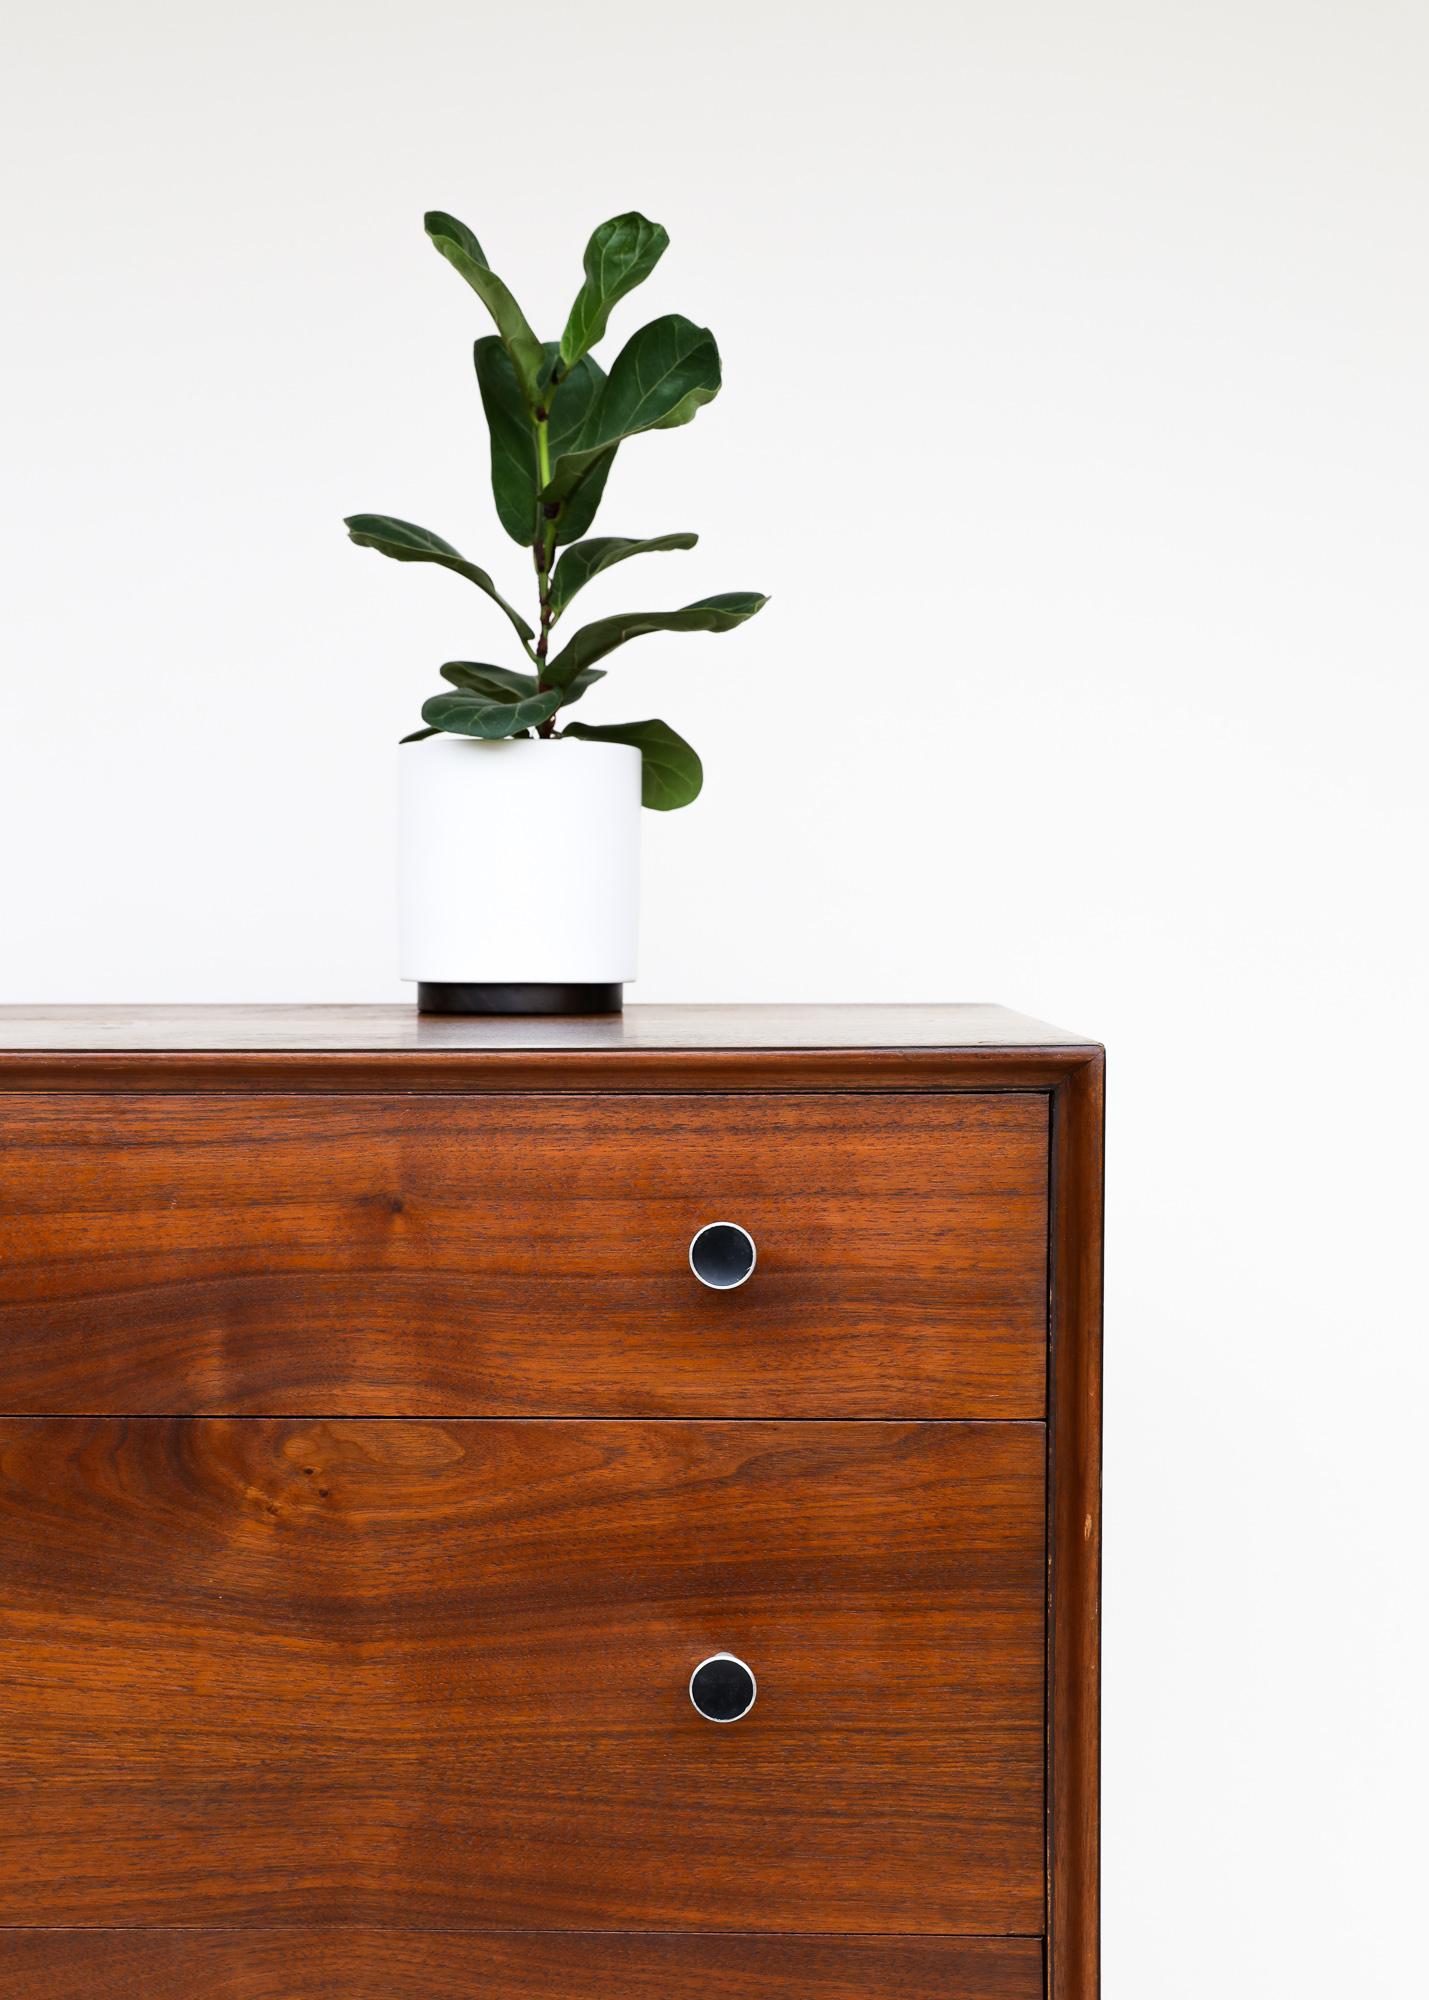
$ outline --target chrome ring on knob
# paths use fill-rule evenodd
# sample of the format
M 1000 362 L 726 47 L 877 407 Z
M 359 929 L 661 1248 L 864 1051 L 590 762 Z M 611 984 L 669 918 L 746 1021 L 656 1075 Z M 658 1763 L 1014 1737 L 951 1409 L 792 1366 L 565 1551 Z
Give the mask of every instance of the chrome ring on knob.
M 755 1702 L 758 1687 L 752 1670 L 733 1654 L 722 1652 L 705 1658 L 694 1670 L 689 1681 L 690 1699 L 699 1714 L 707 1720 L 723 1724 L 739 1721 L 750 1712 Z
M 740 1225 L 727 1221 L 717 1221 L 704 1226 L 696 1232 L 689 1246 L 690 1267 L 697 1279 L 708 1288 L 723 1291 L 735 1289 L 744 1284 L 753 1273 L 757 1258 L 756 1246 L 752 1235 Z

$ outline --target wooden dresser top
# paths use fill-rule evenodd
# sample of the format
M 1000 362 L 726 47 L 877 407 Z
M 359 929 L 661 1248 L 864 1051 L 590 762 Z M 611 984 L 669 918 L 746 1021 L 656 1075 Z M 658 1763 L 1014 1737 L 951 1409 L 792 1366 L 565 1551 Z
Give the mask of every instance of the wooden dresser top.
M 1094 1042 L 998 1005 L 967 1003 L 926 1005 L 635 1005 L 618 1015 L 579 1017 L 448 1017 L 419 1015 L 413 1005 L 0 1006 L 0 1051 L 50 1053 L 325 1052 L 391 1055 L 428 1052 L 566 1051 L 580 1053 L 722 1051 L 1091 1050 Z

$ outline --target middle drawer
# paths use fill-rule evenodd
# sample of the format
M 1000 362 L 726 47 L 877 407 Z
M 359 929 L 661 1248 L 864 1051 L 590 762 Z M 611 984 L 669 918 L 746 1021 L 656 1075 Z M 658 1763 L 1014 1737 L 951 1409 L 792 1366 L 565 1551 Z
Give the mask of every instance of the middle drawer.
M 1036 1935 L 1044 1883 L 1044 1428 L 1031 1424 L 0 1418 L 0 1568 L 7 1581 L 0 1647 L 8 1736 L 0 1779 L 0 1923 L 51 1926 L 372 1923 L 437 1927 Z M 706 1720 L 690 1699 L 693 1670 L 721 1652 L 748 1662 L 758 1694 L 742 1720 Z

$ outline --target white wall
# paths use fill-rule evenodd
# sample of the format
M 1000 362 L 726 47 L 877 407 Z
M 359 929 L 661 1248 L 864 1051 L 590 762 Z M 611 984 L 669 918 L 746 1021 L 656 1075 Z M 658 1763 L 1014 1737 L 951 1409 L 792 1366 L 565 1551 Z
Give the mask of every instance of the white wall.
M 352 550 L 339 517 L 366 508 L 422 520 L 524 589 L 522 557 L 494 523 L 468 348 L 480 311 L 420 231 L 429 204 L 466 217 L 546 331 L 560 329 L 589 227 L 630 204 L 667 222 L 674 248 L 615 330 L 671 308 L 711 322 L 726 356 L 726 395 L 690 428 L 627 447 L 601 513 L 604 532 L 702 531 L 697 553 L 648 559 L 592 588 L 591 611 L 756 585 L 774 601 L 744 633 L 633 646 L 588 705 L 592 717 L 663 713 L 705 753 L 708 789 L 693 811 L 647 821 L 645 999 L 996 997 L 1106 1037 L 1111 1064 L 1106 1842 L 1107 2000 L 1408 1993 L 1419 1975 L 1424 1720 L 1423 893 L 1429 298 L 1425 11 L 1405 0 L 1044 0 L 509 6 L 51 0 L 10 20 L 2 80 L 5 661 L 0 696 L 0 1000 L 402 999 L 393 976 L 391 754 L 444 658 L 500 644 L 500 617 L 460 581 Z M 472 870 L 527 894 L 518 841 Z

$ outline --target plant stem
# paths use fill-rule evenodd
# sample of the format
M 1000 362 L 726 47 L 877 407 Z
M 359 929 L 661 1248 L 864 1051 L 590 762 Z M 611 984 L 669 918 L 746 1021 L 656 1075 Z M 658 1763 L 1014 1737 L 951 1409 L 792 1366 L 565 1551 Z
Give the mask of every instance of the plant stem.
M 538 498 L 533 554 L 537 575 L 540 606 L 539 635 L 536 650 L 538 692 L 542 686 L 542 674 L 547 655 L 552 614 L 550 579 L 555 557 L 555 527 Z M 549 409 L 544 405 L 537 411 L 534 422 L 539 487 L 544 490 L 550 480 Z M 539 726 L 540 736 L 549 737 L 553 730 L 553 718 L 549 718 Z

